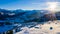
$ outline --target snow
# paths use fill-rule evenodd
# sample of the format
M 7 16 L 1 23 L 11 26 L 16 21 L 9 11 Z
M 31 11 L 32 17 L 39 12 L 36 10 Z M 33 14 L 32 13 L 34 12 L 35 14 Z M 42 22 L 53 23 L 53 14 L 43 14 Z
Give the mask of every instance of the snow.
M 57 34 L 58 33 L 59 34 L 60 32 L 60 21 L 50 21 L 46 23 L 42 25 L 43 24 L 39 24 L 32 28 L 24 27 L 22 28 L 23 30 L 19 32 L 15 33 L 18 34 L 28 34 L 26 33 L 31 34 Z M 51 29 L 50 31 L 50 27 L 53 27 L 52 31 Z M 35 28 L 35 27 L 39 27 L 40 28 Z M 57 24 L 56 25 L 56 23 L 57 23 Z

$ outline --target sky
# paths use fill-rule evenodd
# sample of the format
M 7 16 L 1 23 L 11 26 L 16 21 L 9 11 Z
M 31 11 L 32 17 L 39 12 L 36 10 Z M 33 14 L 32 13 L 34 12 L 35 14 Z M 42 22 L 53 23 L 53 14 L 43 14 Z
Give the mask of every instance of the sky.
M 0 0 L 0 8 L 4 9 L 15 10 L 13 9 L 18 9 L 31 10 L 35 10 L 33 9 L 37 10 L 46 9 L 50 7 L 51 8 L 53 6 L 55 6 L 55 2 L 56 4 L 57 9 L 60 9 L 59 6 L 60 6 L 59 3 L 60 5 L 60 0 Z M 51 6 L 49 6 L 50 3 Z M 53 2 L 53 5 L 52 4 Z M 55 8 L 56 7 L 54 7 L 54 8 Z

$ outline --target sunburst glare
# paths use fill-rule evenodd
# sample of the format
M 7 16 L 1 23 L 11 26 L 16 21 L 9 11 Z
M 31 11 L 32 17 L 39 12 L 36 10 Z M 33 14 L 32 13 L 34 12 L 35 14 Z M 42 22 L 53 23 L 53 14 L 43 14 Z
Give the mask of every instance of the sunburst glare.
M 53 12 L 55 12 L 55 11 L 57 7 L 57 3 L 59 2 L 47 2 L 48 8 L 47 9 Z

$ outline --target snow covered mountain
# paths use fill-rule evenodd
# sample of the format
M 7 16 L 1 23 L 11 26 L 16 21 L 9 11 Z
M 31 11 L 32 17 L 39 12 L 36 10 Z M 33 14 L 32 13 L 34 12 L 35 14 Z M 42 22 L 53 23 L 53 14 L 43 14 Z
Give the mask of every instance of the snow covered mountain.
M 20 8 L 19 10 L 5 10 L 5 9 L 0 9 L 0 24 L 5 24 L 5 25 L 12 25 L 12 24 L 15 25 L 18 24 L 18 27 L 22 28 L 22 27 L 25 27 L 25 26 L 31 28 L 39 24 L 44 24 L 45 22 L 48 22 L 48 21 L 53 21 L 53 20 L 60 20 L 59 16 L 60 17 L 59 13 L 60 14 L 60 12 L 53 13 L 53 14 L 49 10 L 21 10 Z M 21 24 L 19 25 L 19 24 Z M 55 15 L 55 16 L 54 15 Z M 0 26 L 1 26 L 1 25 Z

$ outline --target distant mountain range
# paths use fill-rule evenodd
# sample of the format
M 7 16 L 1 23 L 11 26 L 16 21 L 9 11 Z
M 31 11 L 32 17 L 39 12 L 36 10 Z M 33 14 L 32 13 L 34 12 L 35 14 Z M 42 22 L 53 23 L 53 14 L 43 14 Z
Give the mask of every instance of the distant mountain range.
M 18 9 L 18 10 L 5 10 L 5 9 L 0 9 L 0 22 L 6 22 L 7 21 L 12 23 L 12 22 L 14 23 L 17 22 L 17 23 L 23 23 L 24 22 L 24 23 L 28 23 L 28 22 L 45 22 L 45 21 L 49 21 L 49 20 L 56 20 L 57 19 L 57 20 L 60 20 L 60 12 L 56 12 L 56 13 L 54 13 L 54 15 L 49 10 L 21 10 L 21 9 Z M 55 15 L 55 16 L 54 16 Z

